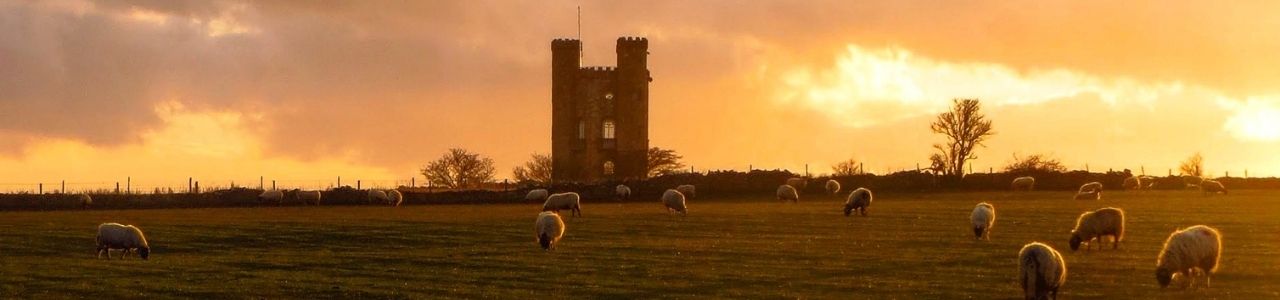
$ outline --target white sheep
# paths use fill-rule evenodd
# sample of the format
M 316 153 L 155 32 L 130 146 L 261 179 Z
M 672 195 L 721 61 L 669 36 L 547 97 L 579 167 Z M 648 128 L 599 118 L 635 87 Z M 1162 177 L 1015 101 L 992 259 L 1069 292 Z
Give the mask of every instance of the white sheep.
M 1102 183 L 1098 182 L 1091 182 L 1082 185 L 1079 189 L 1077 193 L 1074 197 L 1075 200 L 1088 200 L 1086 199 L 1100 200 L 1103 189 Z
M 990 240 L 990 232 L 994 225 L 996 217 L 996 212 L 992 204 L 984 202 L 977 204 L 971 214 L 971 222 L 973 231 L 975 235 L 975 239 L 983 239 Z
M 808 180 L 804 178 L 793 177 L 786 180 L 786 184 L 791 186 L 798 191 L 803 191 L 807 186 Z
M 389 205 L 397 207 L 403 203 L 404 199 L 403 195 L 400 191 L 393 189 L 386 191 L 388 197 L 388 201 Z
M 789 200 L 793 202 L 793 203 L 798 202 L 798 194 L 796 190 L 793 186 L 784 184 L 779 186 L 776 191 L 776 197 L 781 201 L 785 201 Z
M 284 193 L 280 190 L 269 190 L 265 191 L 258 196 L 258 199 L 263 202 L 267 202 L 274 203 L 278 204 L 282 202 L 284 198 Z
M 1101 250 L 1104 237 L 1109 236 L 1113 237 L 1113 249 L 1118 249 L 1118 244 L 1124 239 L 1125 221 L 1125 216 L 1124 211 L 1118 208 L 1110 207 L 1098 209 L 1094 211 L 1082 213 L 1078 218 L 1075 228 L 1071 230 L 1071 236 L 1069 242 L 1070 248 L 1074 251 L 1078 250 L 1081 243 L 1089 243 L 1089 247 L 1091 248 L 1095 239 L 1098 241 L 1099 250 Z
M 535 232 L 538 243 L 545 251 L 555 250 L 555 245 L 563 236 L 565 229 L 565 225 L 562 219 L 557 213 L 550 211 L 544 211 L 539 214 L 535 224 Z
M 1182 176 L 1183 181 L 1187 188 L 1198 187 L 1204 179 L 1198 176 L 1189 175 L 1186 175 Z
M 1224 185 L 1220 182 L 1215 180 L 1203 180 L 1200 184 L 1200 188 L 1203 195 L 1207 196 L 1211 194 L 1220 193 L 1225 195 L 1229 193 L 1228 192 Z
M 550 194 L 547 189 L 534 189 L 529 191 L 526 195 L 525 200 L 528 201 L 533 201 L 544 202 Z
M 1144 179 L 1139 176 L 1130 176 L 1132 177 L 1125 178 L 1122 184 L 1123 189 L 1130 190 L 1138 190 L 1144 188 Z
M 304 204 L 320 205 L 322 195 L 320 191 L 307 191 L 295 190 L 295 195 L 296 199 Z
M 870 190 L 861 187 L 851 192 L 847 198 L 844 208 L 844 214 L 847 218 L 856 210 L 863 216 L 867 216 L 867 210 L 871 204 L 873 199 L 873 196 Z
M 696 186 L 687 184 L 685 185 L 676 186 L 676 190 L 680 192 L 684 196 L 689 199 L 696 198 Z
M 82 208 L 86 208 L 86 209 L 92 206 L 93 201 L 91 197 L 87 194 L 82 193 L 77 196 Z
M 135 249 L 142 260 L 148 260 L 150 249 L 145 237 L 140 229 L 131 225 L 124 225 L 117 223 L 103 223 L 98 226 L 98 233 L 95 239 L 97 247 L 96 255 L 100 258 L 104 253 L 110 260 L 110 249 L 122 249 L 121 257 L 122 259 L 130 252 Z
M 390 199 L 386 192 L 379 190 L 369 190 L 368 195 L 368 203 L 373 204 L 383 204 L 390 203 Z
M 1184 287 L 1192 285 L 1197 270 L 1205 279 L 1205 287 L 1210 286 L 1210 275 L 1215 272 L 1220 260 L 1221 248 L 1221 236 L 1218 230 L 1204 225 L 1196 225 L 1182 230 L 1173 232 L 1165 242 L 1157 261 L 1156 277 L 1161 287 L 1167 287 L 1176 273 L 1188 278 Z
M 841 186 L 839 182 L 833 179 L 829 180 L 825 183 L 825 188 L 829 195 L 836 195 L 840 192 Z
M 543 211 L 548 211 L 571 210 L 571 216 L 581 216 L 581 211 L 580 198 L 579 194 L 572 192 L 567 192 L 565 193 L 558 193 L 550 195 L 544 203 Z
M 1090 191 L 1088 192 L 1079 192 L 1072 198 L 1075 200 L 1087 200 L 1091 199 L 1096 200 L 1101 200 L 1101 191 Z
M 1144 189 L 1152 189 L 1155 187 L 1156 181 L 1156 177 L 1144 175 L 1143 176 L 1139 176 L 1142 184 L 1141 188 Z
M 682 215 L 687 215 L 688 210 L 686 205 L 685 196 L 679 191 L 675 189 L 668 189 L 663 194 L 661 199 L 665 207 L 668 212 L 676 212 Z
M 625 185 L 620 184 L 615 187 L 615 194 L 619 200 L 628 200 L 631 194 L 631 189 Z
M 1060 253 L 1049 246 L 1038 242 L 1034 242 L 1025 245 L 1019 252 L 1019 280 L 1024 292 L 1024 299 L 1056 299 L 1059 288 L 1065 283 L 1067 275 L 1067 266 Z
M 1030 191 L 1034 189 L 1035 182 L 1035 178 L 1030 176 L 1016 177 L 1011 183 L 1011 188 L 1014 190 L 1023 190 Z
M 1096 191 L 1101 192 L 1103 189 L 1103 185 L 1099 182 L 1090 182 L 1085 184 L 1084 184 L 1079 188 L 1078 193 L 1083 193 L 1087 192 Z

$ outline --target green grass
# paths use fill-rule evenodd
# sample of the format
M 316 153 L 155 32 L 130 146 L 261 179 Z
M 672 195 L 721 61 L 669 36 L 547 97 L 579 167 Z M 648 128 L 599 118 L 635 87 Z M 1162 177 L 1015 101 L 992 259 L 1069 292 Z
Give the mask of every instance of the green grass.
M 357 298 L 489 297 L 512 298 L 533 296 L 646 298 L 672 296 L 860 298 L 1017 298 L 1021 290 L 1016 285 L 1017 251 L 1028 241 L 1044 241 L 1064 253 L 1070 273 L 1061 295 L 1071 298 L 1121 298 L 1184 297 L 1260 299 L 1280 296 L 1280 191 L 1240 191 L 1228 196 L 1202 197 L 1196 192 L 1105 193 L 1103 201 L 1072 201 L 1070 192 L 905 194 L 879 194 L 868 217 L 843 217 L 838 199 L 806 194 L 798 205 L 772 202 L 770 196 L 690 201 L 691 214 L 686 217 L 667 215 L 658 203 L 584 203 L 584 218 L 566 218 L 568 230 L 557 251 L 548 253 L 537 248 L 532 231 L 539 205 L 469 205 L 389 207 L 310 207 L 27 212 L 0 212 L 0 297 L 43 298 L 89 297 L 128 298 Z M 1154 278 L 1155 258 L 1163 240 L 1175 228 L 1204 223 L 1222 230 L 1225 248 L 1221 266 L 1210 288 L 1160 290 Z M 1068 233 L 1080 212 L 1106 206 L 1124 207 L 1128 214 L 1127 238 L 1118 251 L 1071 252 L 1067 247 Z M 102 222 L 137 224 L 145 231 L 153 248 L 152 260 L 100 260 L 93 257 L 95 225 Z M 973 241 L 967 215 L 979 200 L 994 203 L 999 215 L 990 243 Z

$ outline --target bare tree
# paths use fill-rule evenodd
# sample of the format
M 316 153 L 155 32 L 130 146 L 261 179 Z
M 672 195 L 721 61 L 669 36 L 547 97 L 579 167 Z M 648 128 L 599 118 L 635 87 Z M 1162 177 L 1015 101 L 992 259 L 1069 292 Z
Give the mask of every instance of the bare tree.
M 1182 162 L 1179 167 L 1181 174 L 1191 176 L 1201 177 L 1204 175 L 1203 162 L 1203 158 L 1201 154 L 1197 152 Z
M 859 164 L 856 160 L 851 158 L 847 160 L 836 163 L 837 164 L 832 165 L 833 175 L 836 176 L 850 176 L 858 174 L 858 164 Z
M 674 150 L 668 149 L 662 149 L 657 147 L 653 147 L 648 150 L 647 157 L 647 173 L 649 177 L 653 177 L 675 173 L 683 169 L 685 165 L 680 161 L 683 157 L 677 154 Z
M 530 182 L 542 184 L 546 184 L 551 182 L 552 170 L 552 159 L 549 155 L 534 153 L 529 161 L 527 161 L 524 165 L 513 168 L 513 178 L 518 182 Z
M 1067 168 L 1057 159 L 1045 154 L 1036 154 L 1020 157 L 1015 153 L 1012 161 L 1005 166 L 1005 171 L 1011 173 L 1051 172 L 1064 172 Z
M 424 167 L 421 172 L 431 184 L 456 189 L 474 188 L 481 184 L 491 182 L 495 172 L 492 159 L 460 148 L 452 148 L 443 156 Z
M 972 153 L 977 146 L 981 146 L 983 141 L 988 137 L 995 134 L 992 130 L 992 121 L 986 120 L 980 109 L 980 101 L 976 99 L 954 99 L 951 111 L 941 113 L 931 125 L 931 130 L 936 133 L 943 134 L 949 141 L 945 144 L 935 144 L 934 148 L 938 151 L 939 157 L 945 164 L 944 174 L 956 176 L 962 175 L 967 161 L 978 158 Z

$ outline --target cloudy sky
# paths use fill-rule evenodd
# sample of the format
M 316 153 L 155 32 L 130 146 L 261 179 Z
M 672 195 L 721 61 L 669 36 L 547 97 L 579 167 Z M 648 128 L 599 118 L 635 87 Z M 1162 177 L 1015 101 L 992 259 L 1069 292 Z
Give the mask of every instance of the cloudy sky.
M 501 178 L 533 152 L 550 152 L 550 39 L 576 36 L 576 7 L 581 6 L 586 65 L 614 65 L 614 40 L 620 36 L 645 36 L 651 41 L 651 145 L 679 150 L 697 169 L 782 168 L 826 173 L 833 162 L 855 157 L 872 172 L 916 167 L 940 139 L 928 131 L 928 121 L 954 98 L 981 98 L 999 133 L 978 154 L 976 169 L 999 168 L 1014 154 L 1047 153 L 1075 168 L 1129 168 L 1162 175 L 1191 153 L 1203 152 L 1210 172 L 1280 177 L 1280 38 L 1276 2 L 1160 1 L 992 1 L 696 1 L 36 1 L 0 0 L 0 190 L 40 182 L 113 182 L 129 176 L 140 186 L 185 184 L 187 176 L 211 182 L 256 182 L 259 175 L 299 185 L 323 185 L 337 177 L 382 182 L 409 180 L 423 164 L 452 147 L 467 148 L 495 158 Z

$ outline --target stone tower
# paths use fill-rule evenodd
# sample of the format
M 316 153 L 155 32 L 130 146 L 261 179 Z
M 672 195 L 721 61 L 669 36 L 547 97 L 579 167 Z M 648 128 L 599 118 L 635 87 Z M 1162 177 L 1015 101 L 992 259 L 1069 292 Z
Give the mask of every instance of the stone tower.
M 570 39 L 557 39 L 552 41 L 552 176 L 555 182 L 590 182 L 619 179 L 644 178 L 646 174 L 648 139 L 648 86 L 651 79 L 647 66 L 647 38 L 623 37 L 617 40 L 617 67 L 581 67 L 580 62 L 582 50 L 581 41 Z

